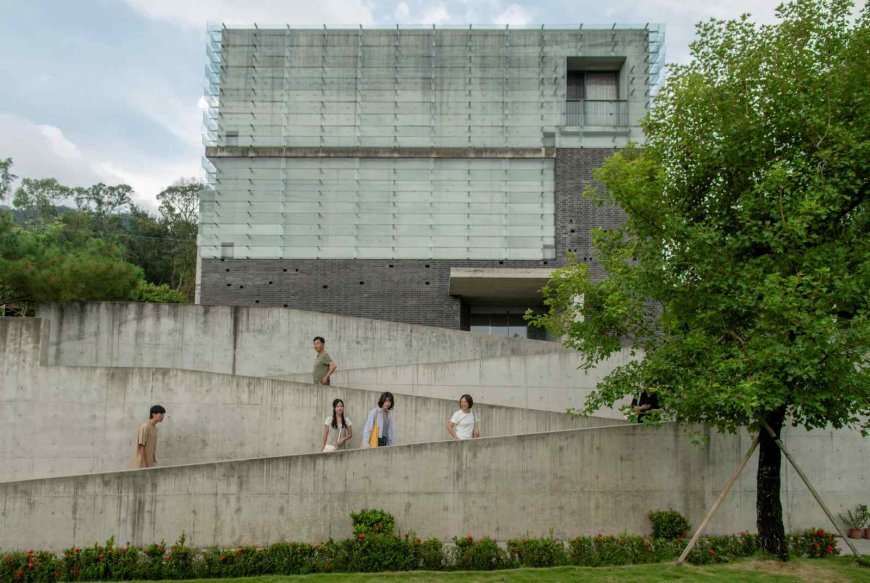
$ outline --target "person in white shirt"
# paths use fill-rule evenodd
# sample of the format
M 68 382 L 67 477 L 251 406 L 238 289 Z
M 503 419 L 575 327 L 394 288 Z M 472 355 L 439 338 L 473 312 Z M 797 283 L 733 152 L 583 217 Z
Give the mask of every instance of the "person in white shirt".
M 331 416 L 326 418 L 323 429 L 321 450 L 325 453 L 336 451 L 342 447 L 346 442 L 350 440 L 353 434 L 351 421 L 344 413 L 344 402 L 340 399 L 333 400 L 333 412 Z
M 469 394 L 465 394 L 460 397 L 459 403 L 460 409 L 451 417 L 447 427 L 448 432 L 454 439 L 465 440 L 473 438 L 477 438 L 480 436 L 479 427 L 479 421 L 476 414 L 472 409 L 473 405 L 473 399 Z

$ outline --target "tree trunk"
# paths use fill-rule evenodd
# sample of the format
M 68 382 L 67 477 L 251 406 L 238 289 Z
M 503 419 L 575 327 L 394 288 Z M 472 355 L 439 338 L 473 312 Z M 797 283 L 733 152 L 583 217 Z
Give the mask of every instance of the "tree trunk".
M 759 434 L 759 457 L 757 475 L 757 526 L 760 547 L 765 551 L 774 555 L 785 562 L 788 558 L 780 497 L 781 479 L 781 451 L 773 439 L 762 427 Z M 779 438 L 785 415 L 785 406 L 765 415 L 767 422 Z

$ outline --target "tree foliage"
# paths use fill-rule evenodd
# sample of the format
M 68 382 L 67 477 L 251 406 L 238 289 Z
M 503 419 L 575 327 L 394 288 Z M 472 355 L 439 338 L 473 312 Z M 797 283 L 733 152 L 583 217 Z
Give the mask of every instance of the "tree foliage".
M 586 406 L 590 412 L 643 388 L 653 388 L 666 401 L 668 410 L 678 421 L 711 423 L 726 432 L 757 423 L 759 415 L 785 405 L 793 422 L 809 428 L 858 424 L 867 429 L 870 410 L 868 301 L 870 285 L 870 209 L 867 204 L 870 115 L 870 45 L 866 9 L 857 22 L 849 22 L 848 2 L 835 0 L 819 2 L 799 1 L 780 8 L 781 25 L 756 27 L 747 19 L 701 24 L 691 64 L 675 67 L 644 127 L 647 140 L 644 149 L 630 147 L 610 158 L 596 175 L 605 188 L 586 193 L 602 203 L 616 203 L 628 216 L 622 228 L 595 234 L 596 255 L 608 276 L 593 282 L 585 265 L 575 264 L 557 271 L 545 292 L 551 311 L 535 321 L 566 337 L 591 366 L 620 349 L 623 338 L 644 351 L 644 359 L 618 368 L 601 385 Z
M 64 240 L 61 225 L 57 224 L 43 231 L 30 231 L 16 226 L 6 217 L 0 217 L 0 296 L 5 304 L 32 304 L 42 302 L 92 300 L 128 300 L 142 278 L 141 269 L 123 260 L 123 250 L 98 238 L 91 238 L 81 244 Z
M 867 198 L 870 151 L 870 20 L 866 6 L 855 19 L 848 0 L 798 0 L 778 8 L 779 24 L 757 27 L 748 18 L 700 23 L 689 65 L 674 66 L 652 112 L 644 122 L 645 147 L 629 147 L 609 159 L 596 175 L 603 187 L 587 192 L 588 197 L 623 208 L 627 219 L 621 228 L 594 234 L 596 254 L 608 275 L 593 282 L 586 265 L 574 264 L 557 271 L 544 292 L 550 313 L 533 320 L 567 339 L 590 367 L 616 352 L 626 339 L 643 357 L 612 371 L 584 405 L 588 413 L 645 389 L 655 392 L 670 417 L 682 423 L 704 422 L 729 433 L 765 420 L 778 432 L 784 418 L 807 429 L 852 426 L 866 433 L 870 425 L 870 327 L 868 321 L 870 278 L 870 209 Z M 759 464 L 759 525 L 763 546 L 783 556 L 782 533 L 775 549 L 766 544 L 762 514 L 779 503 L 779 451 L 765 450 L 762 432 L 762 458 Z M 761 501 L 762 489 L 772 498 Z M 778 521 L 773 510 L 767 522 Z
M 37 302 L 88 300 L 125 300 L 161 302 L 192 301 L 195 270 L 198 191 L 189 180 L 181 185 L 190 192 L 196 190 L 197 196 L 187 193 L 186 197 L 166 196 L 161 202 L 161 216 L 154 217 L 132 203 L 132 189 L 127 185 L 96 184 L 89 187 L 69 188 L 52 178 L 24 178 L 12 197 L 15 211 L 0 213 L 0 304 L 20 313 L 30 313 Z M 5 197 L 16 177 L 11 173 L 12 159 L 0 160 L 0 187 Z M 73 209 L 61 205 L 73 200 L 77 208 Z
M 168 230 L 171 249 L 173 279 L 172 284 L 193 300 L 195 284 L 197 249 L 198 215 L 200 194 L 204 186 L 200 181 L 189 178 L 178 181 L 157 195 L 161 220 Z
M 10 193 L 12 184 L 18 177 L 11 172 L 12 160 L 10 157 L 5 159 L 0 159 L 0 200 L 4 200 L 6 196 Z
M 45 223 L 50 222 L 59 216 L 59 207 L 62 202 L 71 198 L 74 190 L 63 185 L 53 178 L 38 179 L 24 178 L 19 186 L 15 191 L 13 198 L 13 204 L 16 208 L 32 214 L 38 222 Z

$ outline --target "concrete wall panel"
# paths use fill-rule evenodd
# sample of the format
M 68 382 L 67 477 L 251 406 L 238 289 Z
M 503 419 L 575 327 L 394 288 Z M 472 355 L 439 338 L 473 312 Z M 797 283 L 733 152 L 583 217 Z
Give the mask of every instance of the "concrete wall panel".
M 83 546 L 112 536 L 136 544 L 174 540 L 183 530 L 192 546 L 255 544 L 262 545 L 281 540 L 317 541 L 351 535 L 348 513 L 366 507 L 380 507 L 395 514 L 399 528 L 446 540 L 455 535 L 492 536 L 497 539 L 552 534 L 562 539 L 579 534 L 649 533 L 646 515 L 650 510 L 672 508 L 684 513 L 697 525 L 750 443 L 749 436 L 712 435 L 708 445 L 693 446 L 685 431 L 670 424 L 658 426 L 619 426 L 477 440 L 469 443 L 442 442 L 324 455 L 301 455 L 7 483 L 0 483 L 0 549 L 48 548 L 57 550 L 74 544 Z M 812 480 L 835 511 L 862 502 L 870 444 L 856 433 L 819 431 L 806 436 L 799 430 L 786 430 L 785 439 L 801 462 L 820 452 L 833 467 L 821 474 L 813 464 L 806 466 Z M 751 462 L 708 529 L 713 535 L 754 529 L 755 461 Z M 787 530 L 825 525 L 824 515 L 790 469 L 784 469 L 783 498 Z M 850 475 L 847 481 L 837 479 L 842 472 Z
M 547 342 L 491 336 L 444 329 L 289 309 L 138 303 L 81 303 L 40 306 L 38 316 L 51 322 L 49 363 L 56 365 L 138 366 L 176 368 L 253 376 L 278 376 L 310 372 L 315 354 L 312 349 L 312 338 L 319 335 L 327 339 L 327 350 L 342 368 L 356 368 L 533 353 L 563 349 Z M 296 276 L 281 271 L 278 262 L 265 262 L 271 265 L 271 281 Z M 242 271 L 232 277 L 251 278 Z M 316 306 L 317 298 L 313 295 L 311 302 Z
M 159 426 L 158 463 L 168 465 L 260 457 L 319 451 L 324 419 L 331 414 L 332 399 L 343 398 L 357 435 L 347 446 L 358 447 L 367 413 L 374 406 L 382 389 L 358 390 L 260 378 L 173 369 L 37 366 L 32 356 L 40 353 L 38 319 L 0 319 L 0 339 L 8 339 L 0 348 L 3 357 L 0 380 L 4 393 L 0 408 L 0 481 L 125 469 L 131 467 L 137 427 L 147 418 L 149 406 L 159 403 L 168 409 L 168 419 Z M 457 407 L 458 393 L 445 399 L 397 395 L 394 417 L 397 444 L 447 439 L 446 424 Z M 610 419 L 570 419 L 564 414 L 496 406 L 476 405 L 484 435 L 506 435 L 614 424 Z
M 374 390 L 389 390 L 395 393 L 449 399 L 466 392 L 471 394 L 477 402 L 497 405 L 563 412 L 570 408 L 579 409 L 600 380 L 615 368 L 629 361 L 631 357 L 627 349 L 590 370 L 579 369 L 581 361 L 577 353 L 561 350 L 555 350 L 551 353 L 434 363 L 426 363 L 396 366 L 337 370 L 332 377 L 333 385 Z M 599 410 L 596 415 L 623 420 L 623 415 L 617 408 Z M 304 375 L 292 375 L 284 378 L 291 380 L 304 380 Z

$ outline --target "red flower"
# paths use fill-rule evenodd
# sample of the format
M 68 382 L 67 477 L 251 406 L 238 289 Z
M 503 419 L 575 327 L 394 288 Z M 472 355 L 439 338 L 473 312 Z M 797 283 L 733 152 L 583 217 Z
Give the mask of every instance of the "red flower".
M 595 535 L 594 540 L 599 540 L 603 537 L 602 536 L 600 533 Z
M 103 554 L 99 554 L 98 557 L 98 561 L 102 561 L 104 559 L 104 555 Z
M 33 562 L 31 561 L 32 562 L 28 562 L 28 568 L 33 568 Z
M 73 575 L 78 575 L 79 573 L 79 569 L 75 568 L 71 571 Z
M 240 548 L 238 549 L 237 550 L 237 555 L 240 556 L 243 554 L 243 550 L 244 549 Z
M 18 570 L 17 572 L 16 570 L 15 577 L 16 579 L 20 579 L 24 574 L 23 570 Z
M 472 535 L 468 535 L 467 538 L 468 541 L 473 541 L 473 537 Z
M 364 533 L 360 533 L 358 536 L 358 538 L 362 540 L 363 539 L 365 538 L 365 534 Z
M 819 549 L 820 548 L 820 544 L 816 541 L 814 541 L 813 540 L 812 545 L 815 549 Z
M 832 554 L 834 549 L 832 545 L 828 545 L 825 550 L 827 554 Z
M 716 554 L 716 553 L 715 549 L 712 548 L 708 550 L 708 554 Z

